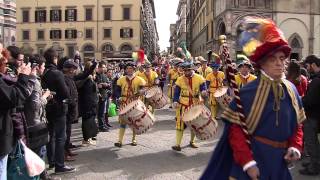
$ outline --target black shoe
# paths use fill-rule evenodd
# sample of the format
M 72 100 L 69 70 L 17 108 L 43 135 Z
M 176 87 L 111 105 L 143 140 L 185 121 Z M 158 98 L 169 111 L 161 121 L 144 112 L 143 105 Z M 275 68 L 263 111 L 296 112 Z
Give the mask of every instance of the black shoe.
M 50 170 L 54 168 L 56 166 L 53 164 L 49 164 L 49 168 L 48 169 Z
M 192 148 L 198 148 L 198 147 L 194 142 L 190 142 L 189 146 Z
M 44 172 L 40 174 L 40 179 L 43 180 L 61 180 L 61 178 L 60 177 L 56 177 L 49 175 L 47 171 L 45 170 Z
M 106 123 L 107 127 L 110 127 L 108 128 L 114 127 L 108 123 Z
M 172 149 L 176 151 L 181 151 L 181 147 L 176 145 L 177 146 L 172 146 Z
M 99 128 L 99 132 L 109 132 L 109 129 L 107 128 Z
M 92 137 L 91 139 L 95 141 L 97 140 L 97 137 Z
M 133 142 L 132 141 L 131 146 L 137 146 L 137 142 Z
M 55 174 L 59 174 L 72 173 L 76 171 L 76 168 L 71 167 L 67 166 L 65 166 L 61 168 L 57 168 L 56 166 L 55 170 Z
M 312 176 L 320 175 L 319 174 L 320 172 L 318 170 L 309 168 L 308 166 L 307 168 L 306 168 L 299 170 L 299 173 L 303 175 Z
M 304 162 L 301 164 L 303 168 L 304 166 L 305 168 L 309 166 L 310 164 L 310 162 Z
M 80 149 L 81 145 L 74 145 L 71 143 L 70 143 L 68 148 L 70 149 L 77 150 L 75 149 Z
M 114 146 L 121 148 L 122 147 L 122 143 L 118 142 L 113 144 L 116 145 Z

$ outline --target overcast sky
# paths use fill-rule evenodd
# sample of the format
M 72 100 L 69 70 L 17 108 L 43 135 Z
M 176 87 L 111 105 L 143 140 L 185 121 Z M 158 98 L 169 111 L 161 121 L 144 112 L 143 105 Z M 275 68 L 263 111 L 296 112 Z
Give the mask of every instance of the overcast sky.
M 170 24 L 175 23 L 178 18 L 176 14 L 176 12 L 179 0 L 154 0 L 155 5 L 156 15 L 157 28 L 159 35 L 159 43 L 161 51 L 166 49 L 166 47 L 169 47 L 170 30 L 169 28 Z

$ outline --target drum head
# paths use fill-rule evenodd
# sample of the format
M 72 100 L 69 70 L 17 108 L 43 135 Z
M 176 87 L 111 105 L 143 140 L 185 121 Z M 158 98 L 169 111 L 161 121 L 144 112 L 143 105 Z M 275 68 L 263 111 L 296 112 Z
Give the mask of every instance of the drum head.
M 183 114 L 183 121 L 187 122 L 190 121 L 191 121 L 195 119 L 195 117 L 197 117 L 201 114 L 203 109 L 203 105 L 197 105 L 193 106 L 189 109 Z
M 158 93 L 161 92 L 160 88 L 156 87 L 154 87 L 150 89 L 146 92 L 146 98 L 148 99 L 154 96 Z
M 140 104 L 143 104 L 144 105 L 142 101 L 140 99 L 136 99 L 138 100 L 135 100 L 128 104 L 123 108 L 119 111 L 119 115 L 122 115 L 126 113 L 130 110 L 134 108 Z
M 220 97 L 227 93 L 228 88 L 227 87 L 223 87 L 218 89 L 217 89 L 215 93 L 214 92 L 214 97 Z

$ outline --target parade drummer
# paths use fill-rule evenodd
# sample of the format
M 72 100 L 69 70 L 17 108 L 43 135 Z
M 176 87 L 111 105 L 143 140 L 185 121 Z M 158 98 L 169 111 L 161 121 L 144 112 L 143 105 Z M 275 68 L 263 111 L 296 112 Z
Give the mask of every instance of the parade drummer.
M 248 61 L 242 61 L 238 66 L 239 73 L 235 76 L 235 80 L 239 88 L 241 88 L 248 83 L 256 79 L 257 77 L 254 75 L 250 73 L 253 68 L 252 69 L 252 64 Z
M 217 118 L 217 114 L 219 105 L 218 104 L 215 99 L 214 94 L 217 90 L 218 89 L 223 87 L 223 82 L 225 78 L 225 76 L 224 72 L 220 71 L 219 70 L 219 69 L 221 65 L 217 63 L 211 63 L 210 65 L 213 70 L 210 74 L 207 75 L 206 80 L 209 93 L 209 100 L 208 104 L 210 105 L 211 114 L 213 118 Z
M 272 20 L 254 18 L 246 20 L 249 24 L 246 28 L 241 37 L 248 37 L 242 41 L 243 49 L 260 71 L 258 78 L 240 89 L 240 99 L 236 98 L 232 101 L 229 107 L 223 112 L 222 117 L 225 121 L 225 127 L 224 131 L 208 166 L 201 179 L 206 180 L 226 179 L 249 180 L 265 179 L 280 180 L 291 180 L 292 178 L 287 164 L 297 160 L 301 157 L 303 139 L 302 122 L 306 119 L 301 100 L 295 87 L 292 83 L 285 79 L 284 73 L 286 60 L 290 55 L 291 49 L 280 31 Z M 239 124 L 244 122 L 246 129 Z M 245 121 L 240 119 L 245 116 Z
M 199 62 L 200 60 L 201 65 L 202 66 L 197 69 L 197 73 L 198 73 L 205 78 L 206 78 L 208 74 L 210 74 L 212 72 L 212 68 L 208 66 L 208 61 L 201 56 L 199 56 L 198 59 Z
M 173 64 L 172 65 L 173 67 L 169 70 L 168 75 L 169 82 L 168 87 L 168 96 L 170 99 L 171 103 L 172 103 L 174 91 L 174 86 L 175 82 L 180 75 L 182 74 L 181 71 L 180 69 L 179 71 L 179 66 L 183 61 L 184 60 L 177 59 L 175 60 L 173 60 Z M 171 105 L 173 104 L 170 104 L 170 107 L 172 107 Z
M 143 66 L 145 70 L 144 71 L 144 72 L 139 74 L 138 76 L 145 80 L 146 84 L 145 86 L 147 89 L 152 87 L 154 86 L 158 86 L 160 81 L 157 73 L 151 69 L 151 64 L 146 62 Z M 145 98 L 143 98 L 145 103 L 149 110 L 149 103 L 147 102 Z M 154 108 L 151 104 L 151 112 L 154 113 Z
M 174 104 L 174 108 L 176 108 L 176 145 L 171 148 L 176 151 L 181 151 L 180 145 L 182 140 L 183 134 L 184 129 L 186 128 L 184 123 L 181 118 L 181 116 L 185 111 L 189 107 L 193 104 L 201 103 L 201 96 L 207 96 L 206 89 L 206 82 L 204 78 L 200 75 L 195 73 L 193 65 L 191 62 L 185 62 L 181 65 L 184 71 L 184 75 L 179 77 L 175 83 L 176 86 L 174 92 L 174 96 L 173 100 Z M 195 143 L 195 135 L 191 130 L 191 135 L 190 146 L 193 148 L 199 148 Z
M 137 70 L 134 74 L 137 76 L 142 76 L 144 74 L 145 70 L 143 65 L 139 64 L 137 68 Z
M 122 107 L 126 104 L 131 100 L 135 99 L 144 95 L 145 91 L 145 87 L 146 83 L 144 79 L 134 74 L 135 67 L 135 63 L 131 62 L 127 62 L 125 65 L 125 73 L 126 75 L 119 78 L 117 82 L 116 91 L 115 89 L 116 94 L 116 98 L 120 96 L 120 107 Z M 119 139 L 117 143 L 115 143 L 116 148 L 117 147 L 122 147 L 122 143 L 125 131 L 126 126 L 126 122 L 119 117 L 120 128 L 119 131 Z M 131 146 L 136 146 L 137 144 L 136 139 L 136 135 L 133 131 Z
M 159 78 L 157 73 L 151 69 L 151 65 L 150 63 L 146 63 L 143 65 L 144 71 L 143 73 L 139 73 L 138 76 L 142 78 L 146 81 L 146 87 L 150 88 L 151 87 L 159 84 Z

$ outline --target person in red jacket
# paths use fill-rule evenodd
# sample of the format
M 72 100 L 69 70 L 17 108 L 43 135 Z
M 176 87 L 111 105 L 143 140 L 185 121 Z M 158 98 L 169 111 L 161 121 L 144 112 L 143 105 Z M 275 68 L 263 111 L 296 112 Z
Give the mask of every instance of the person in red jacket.
M 307 78 L 301 74 L 301 69 L 300 65 L 296 62 L 295 61 L 291 61 L 288 66 L 287 73 L 287 79 L 294 84 L 297 89 L 298 92 L 301 97 L 303 97 L 305 94 L 307 90 L 308 82 Z

